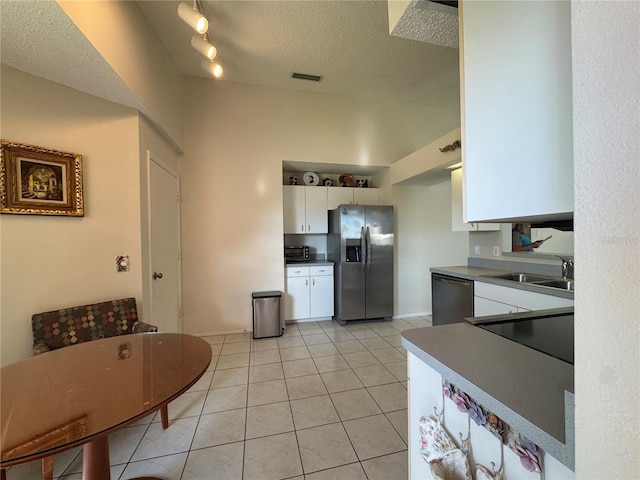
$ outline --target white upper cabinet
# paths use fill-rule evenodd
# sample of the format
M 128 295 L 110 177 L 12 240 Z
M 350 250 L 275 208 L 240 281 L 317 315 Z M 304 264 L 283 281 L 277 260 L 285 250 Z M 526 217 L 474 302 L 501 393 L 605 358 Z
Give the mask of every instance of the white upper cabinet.
M 323 233 L 328 233 L 328 219 L 327 196 L 327 187 L 315 186 L 310 187 L 304 187 L 305 191 L 306 211 L 306 233 L 312 233 L 316 234 Z
M 304 234 L 306 219 L 305 207 L 306 203 L 305 198 L 305 192 L 304 187 L 299 188 L 294 186 L 284 186 L 283 191 L 284 230 L 284 234 Z
M 468 222 L 513 219 L 528 217 L 566 218 L 573 210 L 572 80 L 570 2 L 519 1 L 515 2 L 460 2 L 459 15 L 460 33 L 461 114 L 462 152 L 465 180 L 464 205 Z
M 354 204 L 359 205 L 378 205 L 379 203 L 378 188 L 354 188 L 353 191 Z
M 462 168 L 451 171 L 451 201 L 452 223 L 452 231 L 495 231 L 500 230 L 500 223 L 465 223 L 463 217 L 462 190 Z
M 338 208 L 339 205 L 346 204 L 373 205 L 378 205 L 379 202 L 378 197 L 379 189 L 375 188 L 338 187 L 328 187 L 328 209 L 331 210 Z
M 300 186 L 283 186 L 283 200 L 284 234 L 319 234 L 328 232 L 327 193 L 327 187 L 315 186 L 310 187 Z

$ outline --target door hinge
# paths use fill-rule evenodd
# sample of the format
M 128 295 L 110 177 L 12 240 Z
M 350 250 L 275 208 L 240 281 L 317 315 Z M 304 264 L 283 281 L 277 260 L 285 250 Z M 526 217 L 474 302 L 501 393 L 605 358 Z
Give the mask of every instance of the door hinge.
M 180 202 L 180 193 L 178 192 L 176 192 L 176 201 L 179 202 Z
M 179 260 L 180 262 L 181 258 L 181 251 L 178 251 L 177 254 L 177 260 Z

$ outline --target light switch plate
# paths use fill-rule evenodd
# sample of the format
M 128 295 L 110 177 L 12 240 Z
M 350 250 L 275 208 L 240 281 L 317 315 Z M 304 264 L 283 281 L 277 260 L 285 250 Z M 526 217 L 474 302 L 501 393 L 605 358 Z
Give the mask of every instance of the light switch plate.
M 493 249 L 493 255 L 496 256 L 500 256 L 500 251 L 499 246 L 494 246 Z
M 480 247 L 479 245 L 475 245 L 474 248 L 474 254 L 476 255 L 480 255 Z
M 129 255 L 125 255 L 123 256 L 117 256 L 116 259 L 116 271 L 119 272 L 128 272 L 130 269 Z

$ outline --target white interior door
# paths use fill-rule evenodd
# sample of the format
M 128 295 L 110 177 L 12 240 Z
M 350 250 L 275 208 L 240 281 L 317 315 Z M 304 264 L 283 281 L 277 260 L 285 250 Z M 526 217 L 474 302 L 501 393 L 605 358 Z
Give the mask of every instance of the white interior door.
M 150 184 L 149 205 L 150 213 L 150 260 L 152 278 L 151 283 L 151 314 L 148 318 L 148 322 L 158 326 L 160 332 L 182 332 L 181 307 L 179 203 L 179 178 L 177 173 L 149 154 L 148 161 Z

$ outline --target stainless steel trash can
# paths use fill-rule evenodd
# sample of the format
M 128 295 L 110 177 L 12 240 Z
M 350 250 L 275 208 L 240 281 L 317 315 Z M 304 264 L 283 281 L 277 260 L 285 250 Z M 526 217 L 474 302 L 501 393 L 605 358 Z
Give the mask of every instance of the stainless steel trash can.
M 283 334 L 283 330 L 281 310 L 281 291 L 269 291 L 265 292 L 252 292 L 253 319 L 253 339 L 280 336 Z

